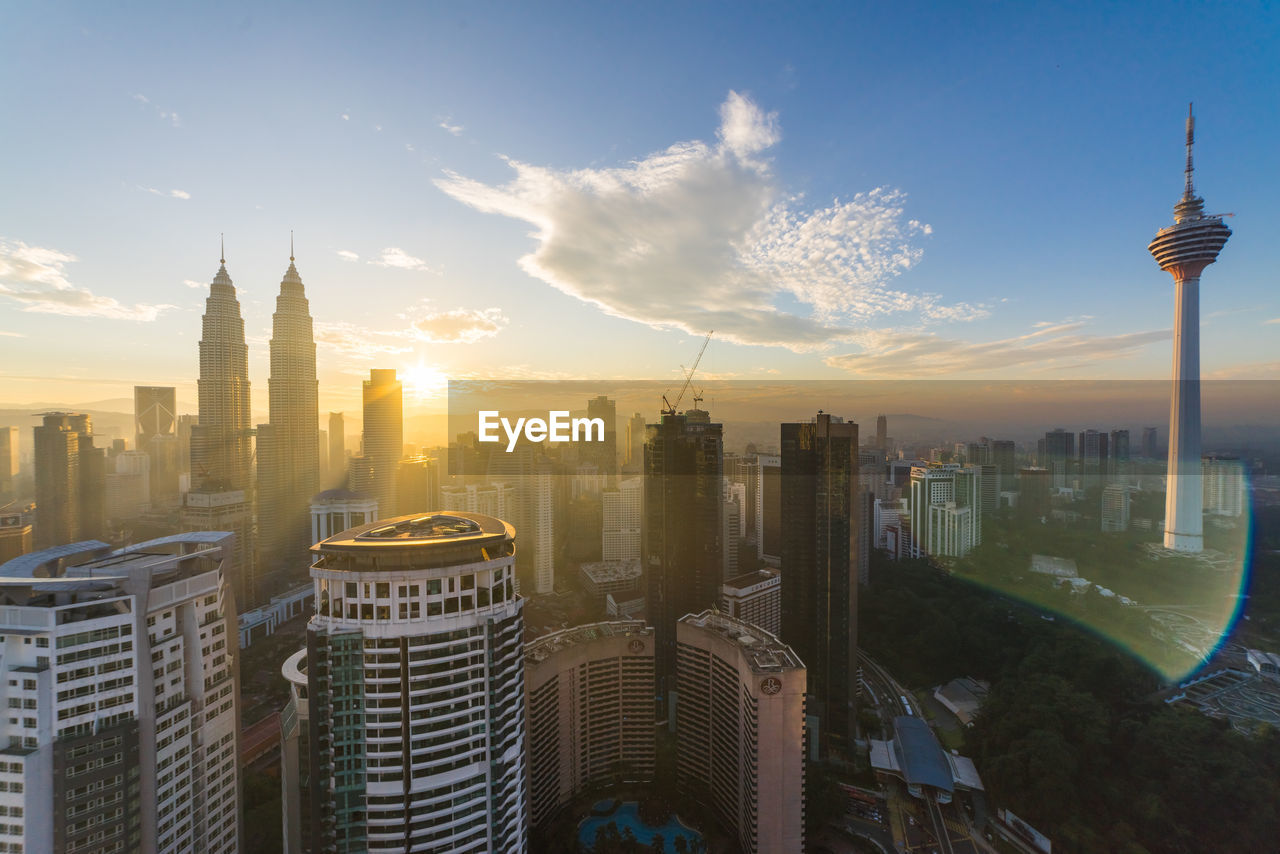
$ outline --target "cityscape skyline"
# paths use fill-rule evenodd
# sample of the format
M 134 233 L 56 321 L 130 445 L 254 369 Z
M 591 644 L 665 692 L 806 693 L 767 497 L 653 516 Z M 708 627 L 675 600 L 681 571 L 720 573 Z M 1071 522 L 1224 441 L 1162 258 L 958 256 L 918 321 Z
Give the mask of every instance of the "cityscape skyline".
M 1275 69 L 1262 40 L 1276 25 L 1238 9 L 1208 18 L 1193 10 L 1162 34 L 1137 33 L 1140 14 L 1119 16 L 1107 38 L 1128 37 L 1123 60 L 1091 44 L 1097 32 L 1042 16 L 979 14 L 924 23 L 915 38 L 938 55 L 880 95 L 849 95 L 844 118 L 831 111 L 829 84 L 869 71 L 901 38 L 842 65 L 815 29 L 894 24 L 894 13 L 853 9 L 826 22 L 814 11 L 779 23 L 777 45 L 762 34 L 763 21 L 737 22 L 733 35 L 768 52 L 747 69 L 731 62 L 686 91 L 655 94 L 610 72 L 582 104 L 553 101 L 522 84 L 497 95 L 478 81 L 512 83 L 516 59 L 531 49 L 508 27 L 554 25 L 569 34 L 602 22 L 590 19 L 469 20 L 393 11 L 361 22 L 360 33 L 435 23 L 460 41 L 430 60 L 407 56 L 399 40 L 390 49 L 405 72 L 389 76 L 357 45 L 334 44 L 333 9 L 288 25 L 291 57 L 304 67 L 337 51 L 352 80 L 328 90 L 274 64 L 254 66 L 270 84 L 252 98 L 225 100 L 245 71 L 183 69 L 163 88 L 143 91 L 161 57 L 124 61 L 110 45 L 146 34 L 162 40 L 197 20 L 163 13 L 138 34 L 86 10 L 67 68 L 98 59 L 101 75 L 90 85 L 58 74 L 6 99 L 16 115 L 42 101 L 63 106 L 54 122 L 69 140 L 90 116 L 111 128 L 100 153 L 74 147 L 35 151 L 13 138 L 1 150 L 28 166 L 1 221 L 0 299 L 18 309 L 0 329 L 0 401 L 94 400 L 141 382 L 176 386 L 181 400 L 195 397 L 191 372 L 154 369 L 188 362 L 199 298 L 218 233 L 228 233 L 231 275 L 242 285 L 255 410 L 265 412 L 270 292 L 288 230 L 296 230 L 316 316 L 321 408 L 352 412 L 358 399 L 353 379 L 371 367 L 397 367 L 412 411 L 449 376 L 673 376 L 706 327 L 721 330 L 702 370 L 714 377 L 1046 376 L 1163 377 L 1169 360 L 1168 284 L 1133 247 L 1164 219 L 1176 160 L 1176 111 L 1193 96 L 1202 114 L 1201 171 L 1219 204 L 1250 219 L 1204 295 L 1204 377 L 1275 377 L 1280 306 L 1265 287 L 1267 215 L 1277 189 L 1256 145 L 1275 121 Z M 698 272 L 667 295 L 661 268 L 609 266 L 609 235 L 566 228 L 587 211 L 623 224 L 654 251 Z M 681 193 L 703 178 L 726 200 L 766 211 L 758 220 L 728 218 L 709 207 L 679 245 L 646 217 L 648 209 L 680 209 Z M 231 54 L 253 53 L 263 35 L 284 22 L 269 11 L 197 22 Z M 1179 68 L 1167 46 L 1194 38 L 1201 48 L 1240 46 L 1248 75 Z M 1021 49 L 980 61 L 937 31 L 944 24 L 988 29 L 990 40 L 1020 34 L 1046 56 Z M 36 43 L 56 56 L 72 47 L 42 43 L 62 17 L 51 10 L 20 10 L 13 15 L 33 35 L 5 60 L 20 63 Z M 226 135 L 235 126 L 274 136 L 282 122 L 319 145 L 311 156 Z M 105 223 L 52 217 L 73 188 L 123 214 Z M 438 72 L 445 59 L 457 63 L 447 87 L 406 110 L 404 80 Z M 1142 57 L 1178 97 L 1158 105 L 1124 63 Z M 1088 249 L 1071 264 L 1040 264 L 1064 242 Z M 934 81 L 949 62 L 973 72 L 941 91 Z M 636 304 L 636 288 L 657 288 L 663 315 Z M 542 82 L 574 87 L 563 64 L 551 63 Z M 101 338 L 128 333 L 135 346 L 101 352 Z M 821 239 L 857 251 L 820 257 L 813 249 Z M 318 156 L 339 169 L 340 181 L 318 180 Z M 653 45 L 676 37 L 636 21 Z M 706 71 L 686 57 L 662 74 Z M 381 299 L 352 306 L 348 294 L 372 289 Z M 1111 71 L 1123 85 L 1079 87 Z M 745 256 L 729 248 L 752 235 L 758 251 Z M 570 241 L 526 236 L 528 222 Z M 708 23 L 704 12 L 688 12 L 691 36 Z M 1088 40 L 1096 67 L 1074 64 Z M 483 119 L 521 95 L 529 104 Z M 593 245 L 584 267 L 565 259 Z M 491 55 L 494 45 L 519 49 L 510 59 Z M 1020 109 L 993 113 L 1002 95 Z M 548 342 L 546 328 L 572 331 Z M 759 274 L 780 284 L 761 290 Z

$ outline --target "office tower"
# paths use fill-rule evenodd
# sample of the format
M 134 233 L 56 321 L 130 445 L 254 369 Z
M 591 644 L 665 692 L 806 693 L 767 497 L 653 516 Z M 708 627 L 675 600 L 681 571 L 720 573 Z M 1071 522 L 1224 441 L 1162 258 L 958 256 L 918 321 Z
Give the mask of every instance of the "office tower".
M 996 465 L 999 478 L 998 490 L 1013 490 L 1016 472 L 1016 460 L 1015 443 L 1010 440 L 992 440 L 990 444 L 991 450 L 991 462 Z
M 641 558 L 641 524 L 643 512 L 643 480 L 639 476 L 622 480 L 616 488 L 605 491 L 602 497 L 602 561 L 614 561 L 637 560 Z
M 738 489 L 737 493 L 726 490 L 723 501 L 721 538 L 722 546 L 722 563 L 721 576 L 723 581 L 739 575 L 739 553 L 743 530 L 743 490 L 741 484 L 731 484 Z
M 16 491 L 16 479 L 18 475 L 20 465 L 19 450 L 19 428 L 14 426 L 0 427 L 0 497 L 12 497 Z
M 677 779 L 682 795 L 707 800 L 731 834 L 735 834 L 744 854 L 787 854 L 804 850 L 806 666 L 797 653 L 770 633 L 714 610 L 684 616 L 677 625 L 679 639 L 677 742 Z
M 753 451 L 744 455 L 724 453 L 724 477 L 733 484 L 739 484 L 744 488 L 742 510 L 745 521 L 741 527 L 743 537 L 750 543 L 753 553 L 757 548 L 757 511 L 760 471 L 757 454 Z
M 1143 457 L 1149 459 L 1155 459 L 1159 457 L 1158 436 L 1158 427 L 1144 427 L 1142 434 L 1142 447 L 1141 452 Z
M 36 546 L 44 548 L 103 537 L 105 524 L 105 448 L 95 448 L 90 416 L 82 414 L 62 413 L 44 413 L 42 426 L 33 428 L 35 460 L 36 520 Z
M 1212 515 L 1238 517 L 1244 514 L 1248 506 L 1246 495 L 1246 480 L 1242 463 L 1239 458 L 1228 456 L 1206 456 L 1202 460 L 1204 512 Z
M 18 512 L 6 512 L 0 515 L 0 564 L 12 559 L 31 552 L 34 546 L 32 532 L 32 525 Z
M 982 477 L 980 469 L 952 464 L 932 464 L 912 469 L 909 500 L 912 541 L 912 557 L 962 557 L 981 542 L 981 503 Z
M 1079 461 L 1083 487 L 1090 488 L 1097 486 L 1101 478 L 1109 469 L 1109 455 L 1108 434 L 1094 429 L 1087 429 L 1079 433 L 1078 444 Z
M 887 416 L 882 414 L 877 416 L 876 423 L 876 442 L 875 447 L 882 450 L 888 450 L 887 424 Z
M 328 433 L 326 429 L 319 429 L 317 434 L 318 440 L 318 467 L 319 483 L 321 487 L 327 488 L 329 477 L 329 459 L 328 461 L 329 448 Z
M 257 578 L 254 569 L 256 564 L 253 511 L 245 491 L 223 489 L 213 484 L 206 484 L 183 494 L 179 518 L 183 530 L 193 532 L 232 532 L 236 536 L 231 546 L 232 552 L 226 573 L 228 582 L 235 594 L 238 610 L 250 610 L 247 604 L 243 606 L 238 604 L 257 601 Z
M 779 566 L 781 558 L 781 510 L 782 494 L 780 457 L 776 455 L 758 455 L 757 460 L 756 538 L 758 560 L 772 566 Z
M 380 508 L 394 508 L 398 506 L 396 500 L 396 465 L 403 455 L 403 396 L 402 385 L 396 378 L 396 369 L 372 369 L 369 380 L 363 382 L 363 432 L 362 455 L 367 465 L 368 485 L 351 483 L 355 491 L 370 495 L 378 501 Z
M 1022 467 L 1018 474 L 1019 486 L 1017 504 L 1018 516 L 1037 520 L 1048 517 L 1050 510 L 1050 501 L 1052 474 L 1048 469 L 1041 467 Z
M 704 412 L 696 410 L 682 414 L 663 413 L 659 423 L 648 425 L 644 456 L 642 561 L 646 574 L 646 613 L 655 630 L 658 694 L 667 699 L 675 688 L 676 622 L 685 614 L 696 613 L 716 605 L 722 580 L 722 457 L 723 451 L 722 424 L 712 423 Z
M 294 693 L 284 713 L 282 781 L 286 850 L 345 852 L 526 852 L 527 815 L 522 601 L 514 591 L 515 528 L 501 520 L 478 514 L 455 513 L 395 518 L 350 529 L 313 547 L 316 612 L 309 622 L 307 648 L 286 661 L 283 671 Z
M 4 759 L 7 850 L 34 852 L 205 852 L 233 854 L 239 851 L 239 673 L 235 652 L 237 618 L 226 577 L 232 546 L 230 533 L 176 535 L 114 551 L 100 541 L 28 554 L 0 566 L 0 584 L 6 606 L 0 614 L 0 691 L 6 692 L 9 715 L 0 719 L 0 737 L 8 746 Z
M 594 464 L 598 473 L 610 479 L 618 474 L 617 426 L 616 401 L 601 395 L 587 401 L 587 417 L 591 419 L 600 418 L 604 424 L 604 442 L 593 441 L 580 444 L 581 461 Z
M 536 828 L 585 789 L 592 786 L 653 779 L 656 753 L 653 719 L 654 660 L 653 630 L 639 620 L 629 620 L 583 625 L 546 635 L 524 646 L 525 689 L 528 711 L 529 809 L 532 826 Z
M 327 486 L 331 488 L 342 486 L 347 476 L 347 458 L 345 446 L 345 421 L 343 412 L 330 412 L 328 418 L 328 481 Z
M 252 491 L 252 465 L 253 455 L 250 392 L 244 325 L 233 283 L 226 270 L 224 257 L 211 285 L 202 322 L 202 337 L 199 343 L 198 420 L 191 428 L 191 486 L 196 487 L 206 483 L 214 483 L 231 490 Z
M 782 637 L 796 652 L 809 670 L 809 690 L 817 701 L 808 711 L 821 719 L 822 749 L 826 754 L 829 738 L 837 744 L 851 744 L 857 722 L 853 706 L 856 693 L 857 649 L 857 592 L 862 534 L 857 460 L 858 425 L 820 411 L 813 422 L 781 424 Z
M 310 506 L 311 524 L 311 538 L 314 544 L 351 528 L 362 526 L 379 518 L 379 513 L 376 500 L 342 489 L 334 489 L 322 492 L 313 499 Z
M 158 502 L 176 498 L 179 490 L 179 449 L 177 435 L 176 389 L 171 387 L 134 386 L 135 447 L 137 451 L 146 453 L 150 458 L 150 492 L 152 499 Z
M 1118 429 L 1110 431 L 1109 444 L 1109 473 L 1114 477 L 1124 479 L 1132 472 L 1130 462 L 1130 432 L 1126 429 Z
M 180 491 L 185 491 L 190 485 L 188 476 L 186 487 L 182 485 L 182 474 L 189 475 L 191 466 L 191 437 L 194 427 L 198 422 L 198 415 L 184 414 L 177 417 L 176 433 L 178 448 L 178 463 L 180 486 Z
M 780 572 L 772 569 L 763 569 L 745 573 L 730 579 L 722 585 L 720 609 L 728 615 L 756 626 L 774 635 L 780 634 L 782 622 L 781 613 L 782 582 Z
M 1232 233 L 1220 217 L 1204 214 L 1204 200 L 1195 194 L 1193 180 L 1194 119 L 1189 106 L 1186 128 L 1186 157 L 1184 194 L 1174 208 L 1175 224 L 1159 230 L 1147 248 L 1162 270 L 1170 272 L 1174 278 L 1175 288 L 1172 403 L 1170 416 L 1164 544 L 1167 549 L 1199 553 L 1203 548 L 1201 457 L 1199 318 L 1199 284 L 1203 270 L 1214 261 Z
M 499 482 L 483 484 L 452 485 L 441 487 L 440 493 L 441 507 L 447 511 L 458 511 L 481 514 L 501 518 L 510 518 L 518 501 L 516 487 L 508 483 Z
M 439 506 L 439 472 L 436 459 L 422 455 L 416 455 L 400 460 L 397 464 L 396 475 L 397 479 L 396 490 L 399 511 L 397 515 L 421 514 Z
M 309 504 L 319 490 L 318 409 L 318 389 L 312 319 L 303 283 L 296 268 L 291 244 L 290 263 L 281 281 L 270 340 L 269 429 L 258 427 L 258 518 L 260 566 L 263 571 L 302 569 L 309 545 Z
M 1106 532 L 1122 532 L 1128 530 L 1130 517 L 1130 491 L 1128 487 L 1120 484 L 1109 484 L 1102 490 L 1101 509 L 1101 531 Z
M 105 475 L 105 518 L 117 522 L 133 521 L 151 508 L 151 475 L 150 470 L 151 458 L 148 453 L 141 451 L 126 451 L 117 455 L 114 462 L 114 471 Z
M 641 471 L 643 464 L 643 451 L 646 434 L 646 420 L 642 414 L 638 412 L 633 414 L 628 420 L 626 429 L 627 455 L 625 463 L 634 473 Z
M 1050 470 L 1054 487 L 1067 487 L 1068 477 L 1072 462 L 1075 458 L 1075 435 L 1059 428 L 1045 434 L 1043 451 L 1039 461 L 1041 466 Z
M 876 548 L 886 551 L 891 559 L 899 560 L 912 554 L 908 504 L 905 498 L 885 499 L 876 498 L 874 502 L 872 525 Z
M 533 542 L 534 554 L 534 593 L 547 594 L 554 592 L 555 547 L 554 528 L 555 509 L 554 498 L 555 476 L 550 465 L 543 461 L 538 463 L 532 475 L 528 478 L 520 500 L 529 502 L 531 525 L 528 537 Z

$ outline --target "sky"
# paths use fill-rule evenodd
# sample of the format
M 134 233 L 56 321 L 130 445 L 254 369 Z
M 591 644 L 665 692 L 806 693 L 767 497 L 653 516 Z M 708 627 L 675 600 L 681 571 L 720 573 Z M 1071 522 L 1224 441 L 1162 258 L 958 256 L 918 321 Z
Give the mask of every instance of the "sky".
M 1186 103 L 1196 102 L 1196 188 L 1235 233 L 1202 282 L 1202 368 L 1206 378 L 1280 378 L 1280 300 L 1271 241 L 1280 228 L 1280 18 L 1260 4 L 1067 4 L 495 3 L 346 5 L 6 4 L 0 11 L 0 108 L 7 120 L 0 142 L 0 404 L 83 403 L 128 397 L 134 384 L 177 385 L 181 409 L 194 411 L 200 319 L 225 233 L 227 264 L 245 315 L 255 407 L 265 418 L 271 316 L 292 233 L 317 332 L 321 410 L 359 411 L 360 381 L 372 367 L 397 367 L 408 382 L 409 411 L 443 407 L 446 379 L 678 379 L 711 329 L 715 332 L 698 372 L 707 380 L 978 379 L 1159 379 L 1169 374 L 1173 283 L 1145 251 L 1182 192 Z

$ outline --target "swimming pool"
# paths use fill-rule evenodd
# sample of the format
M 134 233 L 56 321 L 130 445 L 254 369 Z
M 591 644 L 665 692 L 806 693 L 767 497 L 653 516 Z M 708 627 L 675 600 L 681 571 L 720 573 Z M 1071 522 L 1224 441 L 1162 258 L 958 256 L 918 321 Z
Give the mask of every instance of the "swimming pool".
M 701 834 L 683 824 L 676 815 L 671 816 L 665 824 L 655 827 L 645 824 L 638 816 L 638 802 L 624 802 L 611 814 L 604 816 L 593 816 L 583 820 L 579 827 L 579 840 L 589 848 L 594 844 L 597 831 L 611 822 L 615 823 L 620 833 L 625 834 L 625 829 L 630 828 L 636 839 L 643 846 L 649 846 L 655 836 L 661 835 L 665 841 L 664 850 L 668 852 L 675 852 L 674 841 L 677 836 L 683 836 L 691 849 L 694 842 L 702 839 Z M 596 807 L 607 806 L 609 802 L 599 802 Z

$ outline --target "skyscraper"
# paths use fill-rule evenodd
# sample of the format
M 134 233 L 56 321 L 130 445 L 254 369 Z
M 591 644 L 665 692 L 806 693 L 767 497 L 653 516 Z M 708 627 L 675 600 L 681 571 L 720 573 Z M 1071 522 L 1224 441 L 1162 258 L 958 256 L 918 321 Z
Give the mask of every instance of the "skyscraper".
M 1175 224 L 1159 230 L 1147 248 L 1162 269 L 1171 273 L 1175 283 L 1175 300 L 1173 354 L 1173 382 L 1170 420 L 1164 546 L 1177 551 L 1200 552 L 1203 548 L 1201 460 L 1199 317 L 1199 285 L 1202 271 L 1215 260 L 1232 233 L 1220 217 L 1204 214 L 1204 200 L 1195 194 L 1193 183 L 1194 118 L 1189 107 L 1186 129 L 1186 157 L 1184 194 L 1174 208 Z
M 403 456 L 403 385 L 396 379 L 396 369 L 371 369 L 369 380 L 363 382 L 363 457 L 367 465 L 367 484 L 352 483 L 353 490 L 367 494 L 377 499 L 380 508 L 396 508 L 396 465 Z M 383 514 L 391 515 L 384 509 Z
M 1158 455 L 1158 427 L 1144 427 L 1142 434 L 1142 445 L 1141 452 L 1143 457 L 1149 459 L 1155 459 Z
M 828 737 L 849 744 L 855 727 L 857 586 L 863 533 L 858 478 L 858 425 L 819 411 L 814 421 L 781 424 L 782 637 L 808 666 L 810 692 L 818 701 L 808 710 L 820 717 L 824 750 Z
M 882 414 L 877 416 L 876 425 L 876 442 L 875 447 L 882 450 L 887 450 L 887 416 Z
M 0 497 L 12 496 L 16 490 L 15 481 L 17 477 L 19 468 L 19 428 L 15 426 L 0 427 Z
M 198 382 L 199 422 L 192 427 L 191 444 L 191 478 L 193 487 L 208 481 L 233 490 L 251 490 L 253 454 L 249 380 L 244 325 L 233 283 L 226 270 L 225 256 L 211 285 L 202 322 L 202 337 L 199 343 L 200 372 Z
M 177 418 L 176 405 L 176 389 L 171 387 L 134 386 L 135 449 L 148 455 L 150 459 L 150 482 L 149 489 L 152 501 L 176 499 L 179 489 L 179 448 L 176 433 Z
M 644 456 L 642 560 L 646 578 L 646 610 L 655 633 L 658 691 L 665 698 L 675 688 L 676 622 L 683 616 L 717 606 L 722 578 L 722 481 L 723 451 L 722 425 L 710 421 L 709 414 L 700 409 L 679 414 L 663 413 L 660 423 L 648 425 Z
M 33 429 L 35 458 L 36 518 L 35 540 L 38 548 L 46 548 L 104 536 L 105 510 L 105 449 L 95 447 L 90 415 L 59 413 L 44 413 L 42 426 Z
M 612 478 L 618 474 L 616 402 L 603 395 L 587 400 L 587 418 L 600 418 L 604 424 L 604 441 L 583 443 L 581 457 L 584 462 L 594 463 L 599 474 Z
M 290 264 L 281 281 L 270 344 L 269 428 L 258 428 L 258 519 L 261 569 L 265 571 L 305 567 L 310 538 L 309 506 L 319 489 L 318 390 L 312 320 L 304 287 L 295 265 L 291 247 Z
M 6 603 L 0 625 L 0 684 L 7 685 L 9 716 L 0 719 L 0 738 L 5 744 L 3 806 L 7 852 L 202 852 L 230 854 L 240 851 L 239 756 L 239 685 L 236 614 L 226 580 L 233 534 L 178 534 L 114 551 L 100 541 L 28 554 L 0 566 L 0 593 Z
M 453 513 L 395 518 L 348 530 L 317 544 L 313 574 L 317 609 L 309 624 L 307 646 L 283 665 L 295 695 L 285 712 L 283 785 L 287 851 L 379 852 L 524 852 L 527 848 L 527 792 L 522 601 L 513 589 L 514 527 L 500 520 L 479 514 Z
M 345 445 L 345 421 L 343 412 L 330 412 L 328 418 L 328 439 L 329 443 L 328 458 L 328 486 L 332 488 L 342 485 L 347 477 L 347 459 Z
M 626 430 L 626 456 L 625 465 L 633 472 L 640 472 L 643 465 L 643 450 L 646 434 L 646 420 L 642 414 L 638 412 L 628 419 Z

